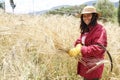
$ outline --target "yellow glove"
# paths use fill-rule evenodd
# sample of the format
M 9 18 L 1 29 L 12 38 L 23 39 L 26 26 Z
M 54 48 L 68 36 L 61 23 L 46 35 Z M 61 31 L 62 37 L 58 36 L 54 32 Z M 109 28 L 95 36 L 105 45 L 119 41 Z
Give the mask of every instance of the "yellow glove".
M 74 48 L 70 49 L 68 53 L 71 57 L 75 57 L 79 54 L 81 57 L 81 49 L 82 45 L 80 44 L 79 44 Z

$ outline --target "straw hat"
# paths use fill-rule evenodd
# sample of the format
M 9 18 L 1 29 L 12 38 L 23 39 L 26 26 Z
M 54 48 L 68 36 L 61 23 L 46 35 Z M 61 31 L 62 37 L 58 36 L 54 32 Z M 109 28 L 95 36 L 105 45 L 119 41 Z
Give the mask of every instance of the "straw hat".
M 95 13 L 99 15 L 100 17 L 100 13 L 97 12 L 95 7 L 93 6 L 87 6 L 83 8 L 82 12 L 74 16 L 79 17 L 81 17 L 82 14 L 93 13 Z

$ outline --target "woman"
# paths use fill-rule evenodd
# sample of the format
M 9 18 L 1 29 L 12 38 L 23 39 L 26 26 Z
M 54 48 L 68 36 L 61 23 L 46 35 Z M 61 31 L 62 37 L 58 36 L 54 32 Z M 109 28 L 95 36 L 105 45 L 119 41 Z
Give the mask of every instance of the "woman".
M 97 22 L 99 15 L 99 13 L 97 12 L 95 7 L 91 6 L 87 6 L 82 10 L 81 17 L 80 15 L 81 22 L 80 27 L 81 33 L 80 37 L 76 40 L 75 45 L 75 47 L 69 50 L 69 55 L 73 57 L 75 57 L 79 55 L 80 57 L 81 55 L 80 61 L 79 59 L 78 64 L 77 73 L 83 77 L 84 79 L 85 80 L 100 80 L 100 79 L 102 76 L 104 65 L 103 61 L 104 59 L 104 54 L 105 50 L 100 46 L 98 45 L 101 45 L 105 47 L 107 46 L 107 37 L 105 28 Z

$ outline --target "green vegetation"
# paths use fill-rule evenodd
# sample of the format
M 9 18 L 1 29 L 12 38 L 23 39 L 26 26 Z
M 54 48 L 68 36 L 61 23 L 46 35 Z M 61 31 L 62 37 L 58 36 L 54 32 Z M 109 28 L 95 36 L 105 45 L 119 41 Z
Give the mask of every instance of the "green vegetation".
M 120 26 L 120 0 L 119 0 L 119 4 L 118 11 L 118 22 Z
M 102 14 L 101 18 L 104 20 L 109 21 L 114 21 L 114 17 L 115 18 L 117 14 L 116 13 L 115 8 L 113 4 L 113 3 L 108 0 L 98 0 L 95 6 L 96 6 L 97 10 Z M 104 5 L 104 6 L 103 7 L 103 5 Z M 114 14 L 116 15 L 113 15 Z
M 80 13 L 81 11 L 86 5 L 82 5 L 78 6 L 77 5 L 75 6 L 63 7 L 62 7 L 59 9 L 52 10 L 47 13 L 48 14 L 54 14 L 65 15 L 63 14 L 70 15 L 74 15 L 74 13 Z
M 98 9 L 96 10 L 102 14 L 100 18 L 102 20 L 105 22 L 109 21 L 114 22 L 117 20 L 117 10 L 113 4 L 113 3 L 108 0 L 97 0 L 97 2 L 92 5 L 94 6 Z M 87 5 L 83 4 L 81 5 L 74 6 L 62 7 L 58 9 L 53 10 L 48 12 L 48 14 L 53 14 L 56 15 L 54 14 L 65 15 L 63 14 L 69 15 L 73 15 L 73 17 L 75 13 L 80 13 L 82 9 Z

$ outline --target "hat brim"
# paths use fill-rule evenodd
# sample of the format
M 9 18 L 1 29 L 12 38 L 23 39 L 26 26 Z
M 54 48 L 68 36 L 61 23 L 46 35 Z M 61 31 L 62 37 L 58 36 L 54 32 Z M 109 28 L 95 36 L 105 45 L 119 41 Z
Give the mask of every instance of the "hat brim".
M 87 14 L 91 12 L 85 12 L 83 13 L 79 14 L 81 13 L 76 13 L 74 16 L 78 18 L 80 18 L 83 14 Z M 101 14 L 96 12 L 92 12 L 98 14 L 99 18 L 101 15 Z

